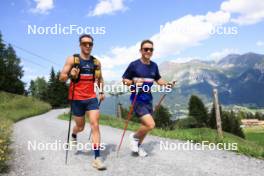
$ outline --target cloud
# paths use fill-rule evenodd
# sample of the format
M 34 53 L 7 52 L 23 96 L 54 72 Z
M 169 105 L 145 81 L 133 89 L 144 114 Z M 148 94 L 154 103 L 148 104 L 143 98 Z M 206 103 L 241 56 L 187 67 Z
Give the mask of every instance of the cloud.
M 260 47 L 264 46 L 264 42 L 262 41 L 258 41 L 257 40 L 256 45 Z
M 201 60 L 201 58 L 197 56 L 193 57 L 180 57 L 173 60 L 171 60 L 171 62 L 176 63 L 184 63 L 194 60 Z
M 201 41 L 208 39 L 211 35 L 210 32 L 214 27 L 218 25 L 222 25 L 228 22 L 230 18 L 229 13 L 220 11 L 216 12 L 209 12 L 205 15 L 197 15 L 195 16 L 191 15 L 187 15 L 183 17 L 170 22 L 164 24 L 159 32 L 151 36 L 150 39 L 153 40 L 155 49 L 154 58 L 162 58 L 179 54 L 183 50 L 190 47 L 194 46 L 199 45 Z M 120 47 L 117 46 L 111 49 L 110 52 L 105 55 L 98 56 L 101 60 L 103 66 L 109 69 L 113 68 L 117 66 L 126 65 L 130 62 L 140 57 L 139 53 L 140 41 L 130 46 Z
M 224 57 L 230 54 L 238 53 L 239 52 L 238 49 L 232 48 L 227 48 L 223 49 L 224 50 L 214 52 L 209 55 L 209 59 L 211 59 L 215 61 L 218 61 Z
M 221 10 L 216 12 L 209 12 L 205 15 L 197 15 L 195 16 L 191 15 L 187 15 L 179 19 L 166 23 L 162 28 L 160 32 L 156 34 L 151 37 L 155 44 L 156 52 L 155 57 L 164 57 L 178 54 L 182 50 L 186 48 L 194 46 L 199 45 L 201 41 L 210 38 L 211 32 L 216 26 L 225 24 L 229 21 L 230 17 L 229 13 L 222 12 Z
M 31 12 L 35 13 L 44 14 L 48 14 L 49 11 L 54 8 L 54 1 L 52 0 L 33 0 L 36 2 L 36 6 L 35 8 L 30 10 Z
M 240 25 L 246 25 L 258 23 L 264 19 L 264 1 L 262 0 L 230 0 L 223 2 L 221 5 L 221 10 L 232 14 L 235 15 L 237 15 L 237 17 L 232 18 L 231 21 Z
M 99 16 L 104 15 L 113 14 L 118 11 L 124 11 L 128 8 L 124 5 L 124 0 L 100 0 L 99 2 L 92 11 L 89 12 L 88 16 Z

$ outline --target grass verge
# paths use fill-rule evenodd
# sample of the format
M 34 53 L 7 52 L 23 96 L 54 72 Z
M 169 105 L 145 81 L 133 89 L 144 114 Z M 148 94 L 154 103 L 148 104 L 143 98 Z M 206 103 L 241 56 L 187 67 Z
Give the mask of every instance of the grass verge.
M 13 123 L 28 117 L 40 114 L 46 112 L 51 109 L 51 106 L 48 104 L 38 100 L 31 97 L 27 97 L 19 95 L 12 94 L 0 91 L 0 146 L 0 173 L 6 172 L 8 169 L 7 161 L 10 159 L 9 154 L 10 156 L 10 151 L 9 146 L 11 142 L 10 137 L 11 137 L 12 129 L 12 125 Z
M 259 126 L 255 127 L 248 127 L 244 128 L 244 132 L 247 140 L 252 141 L 261 145 L 264 146 L 264 127 L 262 126 Z
M 169 131 L 155 128 L 151 133 L 151 135 L 173 139 L 186 140 L 192 141 L 196 143 L 201 143 L 205 141 L 209 141 L 208 142 L 217 144 L 218 143 L 225 143 L 227 146 L 232 143 L 237 143 L 237 148 L 239 149 L 235 152 L 249 156 L 255 157 L 260 159 L 264 159 L 264 146 L 254 142 L 247 140 L 241 138 L 236 136 L 229 133 L 224 132 L 224 137 L 225 138 L 221 139 L 218 138 L 216 130 L 211 129 L 207 128 L 201 128 L 181 129 L 177 129 Z M 111 116 L 105 115 L 101 115 L 100 118 L 100 124 L 103 125 L 111 126 L 111 127 L 123 129 L 124 125 L 124 120 L 117 119 Z M 139 123 L 131 122 L 129 122 L 128 129 L 129 130 L 134 131 L 138 129 L 140 125 Z M 68 120 L 70 116 L 66 113 L 61 115 L 57 118 L 64 120 Z

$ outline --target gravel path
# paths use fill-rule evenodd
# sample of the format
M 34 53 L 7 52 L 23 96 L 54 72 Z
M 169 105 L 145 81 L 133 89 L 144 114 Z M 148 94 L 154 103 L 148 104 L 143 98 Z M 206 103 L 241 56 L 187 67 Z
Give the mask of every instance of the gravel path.
M 14 129 L 13 138 L 14 142 L 11 146 L 14 150 L 11 163 L 11 172 L 7 175 L 14 176 L 49 176 L 53 175 L 60 176 L 111 175 L 116 176 L 121 175 L 132 176 L 130 175 L 140 176 L 155 175 L 159 176 L 178 175 L 186 176 L 193 175 L 200 175 L 204 176 L 209 175 L 222 175 L 226 176 L 231 175 L 247 176 L 252 175 L 263 175 L 264 171 L 264 161 L 244 156 L 231 152 L 213 150 L 191 150 L 187 151 L 181 150 L 176 150 L 170 151 L 160 150 L 160 141 L 174 144 L 183 143 L 182 141 L 165 139 L 152 136 L 147 136 L 144 146 L 150 154 L 149 157 L 143 158 L 132 156 L 128 147 L 128 139 L 129 131 L 127 132 L 118 159 L 116 156 L 116 148 L 121 136 L 122 130 L 117 129 L 105 126 L 101 126 L 102 142 L 106 143 L 106 149 L 102 152 L 105 162 L 108 167 L 107 171 L 97 171 L 90 165 L 93 158 L 93 151 L 70 151 L 68 165 L 64 165 L 65 157 L 65 150 L 49 151 L 41 150 L 35 151 L 28 151 L 28 141 L 40 143 L 54 142 L 58 141 L 65 142 L 66 138 L 68 123 L 67 121 L 58 120 L 57 116 L 65 111 L 61 110 L 53 110 L 45 114 L 20 121 L 14 125 Z M 88 141 L 89 125 L 84 130 L 78 137 L 79 141 L 84 143 Z

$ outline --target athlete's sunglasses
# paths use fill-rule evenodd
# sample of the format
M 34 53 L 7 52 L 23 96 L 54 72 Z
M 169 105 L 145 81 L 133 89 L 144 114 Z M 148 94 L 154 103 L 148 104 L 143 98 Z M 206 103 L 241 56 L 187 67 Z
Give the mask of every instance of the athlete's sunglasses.
M 87 47 L 92 47 L 93 46 L 93 42 L 81 42 L 81 45 L 86 47 L 89 46 Z
M 145 52 L 149 52 L 147 51 L 153 52 L 154 48 L 143 48 L 141 49 Z

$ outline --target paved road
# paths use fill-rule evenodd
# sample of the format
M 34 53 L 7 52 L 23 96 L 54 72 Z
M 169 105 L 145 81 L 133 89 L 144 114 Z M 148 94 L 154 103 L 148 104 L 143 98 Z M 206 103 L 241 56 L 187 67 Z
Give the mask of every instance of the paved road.
M 150 156 L 146 158 L 142 158 L 131 155 L 128 146 L 128 136 L 131 132 L 127 132 L 123 145 L 118 158 L 116 156 L 116 148 L 121 136 L 121 130 L 105 126 L 101 126 L 102 142 L 106 143 L 106 149 L 102 153 L 108 168 L 106 171 L 97 171 L 90 165 L 93 158 L 93 152 L 89 151 L 69 151 L 69 165 L 64 165 L 65 155 L 65 151 L 62 150 L 52 151 L 39 150 L 35 151 L 28 151 L 28 142 L 35 142 L 41 146 L 46 143 L 65 142 L 67 131 L 67 121 L 58 120 L 57 116 L 66 110 L 53 110 L 48 113 L 24 120 L 19 122 L 14 125 L 14 129 L 13 138 L 14 142 L 11 146 L 14 150 L 11 163 L 11 172 L 7 175 L 16 176 L 48 176 L 53 175 L 60 176 L 111 175 L 116 176 L 120 175 L 133 176 L 140 176 L 155 175 L 159 176 L 178 175 L 184 176 L 195 175 L 207 176 L 217 175 L 232 176 L 237 175 L 241 176 L 258 175 L 263 175 L 264 171 L 264 161 L 244 156 L 231 152 L 212 150 L 204 150 L 200 151 L 196 150 L 191 150 L 187 151 L 181 150 L 169 150 L 171 151 L 160 150 L 160 142 L 167 142 L 172 145 L 183 143 L 182 141 L 165 139 L 152 136 L 148 136 L 144 145 Z M 85 131 L 77 137 L 83 143 L 88 141 L 89 125 L 87 125 Z

